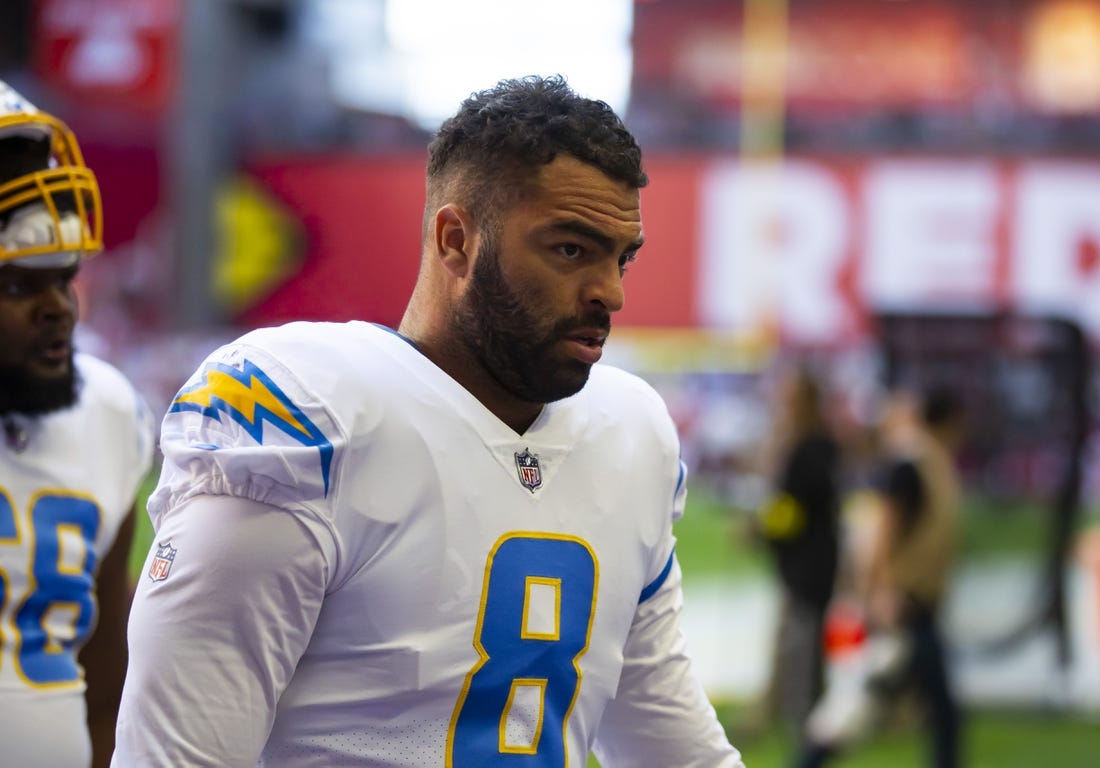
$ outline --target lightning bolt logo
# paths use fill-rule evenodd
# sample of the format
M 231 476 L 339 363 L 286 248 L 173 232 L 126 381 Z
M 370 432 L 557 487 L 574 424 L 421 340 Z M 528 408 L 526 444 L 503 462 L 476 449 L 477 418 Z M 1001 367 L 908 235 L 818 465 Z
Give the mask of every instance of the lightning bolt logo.
M 319 451 L 326 495 L 328 489 L 330 468 L 334 450 L 332 444 L 278 386 L 255 364 L 245 359 L 241 369 L 219 363 L 212 363 L 206 367 L 202 381 L 194 386 L 181 390 L 170 406 L 169 411 L 194 411 L 220 422 L 222 412 L 233 419 L 259 444 L 263 444 L 264 422 L 269 423 L 305 446 L 316 447 Z

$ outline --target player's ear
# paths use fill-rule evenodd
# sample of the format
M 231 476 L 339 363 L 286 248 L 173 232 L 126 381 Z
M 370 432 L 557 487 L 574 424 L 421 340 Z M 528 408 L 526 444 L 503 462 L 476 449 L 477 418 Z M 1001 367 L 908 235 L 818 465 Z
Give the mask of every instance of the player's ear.
M 437 256 L 444 268 L 456 278 L 466 277 L 476 249 L 476 227 L 469 213 L 456 204 L 446 204 L 437 211 L 434 218 L 434 237 Z

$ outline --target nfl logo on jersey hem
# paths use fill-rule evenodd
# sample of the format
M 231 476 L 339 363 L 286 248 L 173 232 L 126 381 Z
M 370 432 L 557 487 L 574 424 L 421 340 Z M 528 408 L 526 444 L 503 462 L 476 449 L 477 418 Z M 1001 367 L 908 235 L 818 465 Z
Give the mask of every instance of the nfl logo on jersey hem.
M 523 486 L 527 488 L 533 493 L 542 485 L 542 476 L 539 461 L 537 456 L 530 453 L 528 448 L 521 453 L 514 453 L 515 460 L 520 481 Z
M 148 572 L 150 579 L 155 582 L 165 580 L 168 576 L 175 557 L 177 553 L 177 549 L 172 547 L 169 541 L 165 543 L 159 543 Z

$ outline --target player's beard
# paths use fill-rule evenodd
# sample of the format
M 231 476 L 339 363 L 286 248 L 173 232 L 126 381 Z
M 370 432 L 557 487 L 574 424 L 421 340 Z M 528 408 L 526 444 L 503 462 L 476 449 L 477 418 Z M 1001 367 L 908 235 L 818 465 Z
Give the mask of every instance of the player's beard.
M 557 322 L 547 331 L 530 308 L 535 300 L 515 290 L 509 285 L 500 268 L 499 251 L 492 236 L 484 240 L 474 266 L 468 291 L 456 307 L 454 320 L 465 344 L 497 383 L 512 396 L 525 402 L 546 403 L 569 397 L 581 390 L 587 381 L 592 366 L 574 358 L 554 354 L 556 348 L 570 331 L 580 328 L 610 329 L 610 313 L 599 309 L 583 317 L 570 317 Z
M 71 360 L 66 371 L 63 375 L 48 378 L 34 375 L 22 366 L 0 366 L 0 414 L 15 412 L 32 416 L 49 413 L 71 407 L 77 400 L 79 388 L 79 380 Z

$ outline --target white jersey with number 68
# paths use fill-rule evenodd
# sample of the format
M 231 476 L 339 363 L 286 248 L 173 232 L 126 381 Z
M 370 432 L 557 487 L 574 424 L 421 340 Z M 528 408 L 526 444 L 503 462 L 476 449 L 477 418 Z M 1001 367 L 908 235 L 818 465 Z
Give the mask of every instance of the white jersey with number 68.
M 86 722 L 84 674 L 76 655 L 95 627 L 97 613 L 94 576 L 135 500 L 140 482 L 149 470 L 153 449 L 153 423 L 144 403 L 126 379 L 109 364 L 85 355 L 77 355 L 74 362 L 82 382 L 75 406 L 35 418 L 11 417 L 19 432 L 0 445 L 0 764 L 30 768 L 90 765 L 91 751 Z

